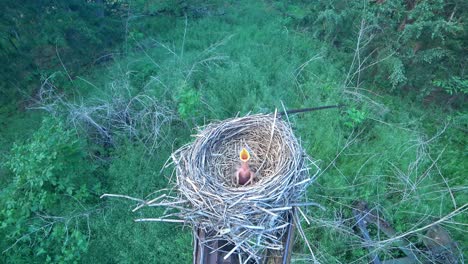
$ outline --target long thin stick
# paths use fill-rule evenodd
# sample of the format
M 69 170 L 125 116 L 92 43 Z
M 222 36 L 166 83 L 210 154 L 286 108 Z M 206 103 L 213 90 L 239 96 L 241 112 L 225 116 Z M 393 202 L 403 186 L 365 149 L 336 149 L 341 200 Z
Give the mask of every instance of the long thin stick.
M 376 242 L 376 243 L 383 244 L 395 241 L 396 240 L 400 239 L 414 233 L 417 233 L 431 227 L 432 226 L 436 225 L 445 221 L 466 210 L 468 206 L 468 203 L 467 203 L 455 210 L 438 220 L 432 223 L 420 228 L 407 232 L 395 237 L 388 239 Z
M 295 109 L 283 111 L 278 114 L 278 117 L 281 117 L 286 114 L 289 115 L 289 114 L 293 114 L 307 112 L 315 111 L 319 110 L 335 108 L 340 108 L 346 106 L 341 104 L 339 105 L 334 105 L 315 107 L 309 108 Z
M 185 223 L 185 221 L 183 220 L 176 219 L 172 219 L 154 218 L 143 218 L 139 219 L 136 219 L 133 221 L 138 222 L 163 222 L 180 223 Z
M 275 109 L 273 122 L 271 130 L 271 134 L 269 143 L 265 157 L 261 165 L 258 169 L 258 171 L 261 171 L 267 159 L 268 155 L 270 151 L 271 146 L 274 134 L 276 121 L 277 113 L 277 109 Z

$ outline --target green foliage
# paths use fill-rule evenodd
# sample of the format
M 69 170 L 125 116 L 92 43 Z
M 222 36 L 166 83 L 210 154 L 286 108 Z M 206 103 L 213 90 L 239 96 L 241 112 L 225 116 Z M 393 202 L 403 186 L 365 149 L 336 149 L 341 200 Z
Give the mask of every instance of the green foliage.
M 459 77 L 455 76 L 453 76 L 448 80 L 435 80 L 433 81 L 433 85 L 441 88 L 446 92 L 451 95 L 458 94 L 468 94 L 468 79 L 463 79 Z
M 0 38 L 0 58 L 3 62 L 0 67 L 2 81 L 0 85 L 0 102 L 4 103 L 13 100 L 17 100 L 34 92 L 41 77 L 47 76 L 56 71 L 63 71 L 72 76 L 84 72 L 88 65 L 92 65 L 100 57 L 104 55 L 109 49 L 122 41 L 124 36 L 124 30 L 119 17 L 115 10 L 120 6 L 104 1 L 85 1 L 75 0 L 41 1 L 29 0 L 20 2 L 10 1 L 3 4 L 4 11 L 0 15 L 0 30 L 5 33 Z
M 366 112 L 359 110 L 355 108 L 351 108 L 345 111 L 344 125 L 350 128 L 354 128 L 361 124 L 365 121 L 367 115 Z
M 116 2 L 121 4 L 127 8 L 129 12 L 152 16 L 161 15 L 167 15 L 179 17 L 184 15 L 195 17 L 210 15 L 217 12 L 219 7 L 223 5 L 223 1 L 217 0 L 111 0 L 107 2 Z
M 394 68 L 390 70 L 391 73 L 389 77 L 392 89 L 396 89 L 399 88 L 406 83 L 407 79 L 405 75 L 405 68 L 402 61 L 401 60 L 397 58 L 393 58 L 393 59 L 388 61 L 393 61 L 389 64 Z
M 31 139 L 22 144 L 15 144 L 12 149 L 10 158 L 5 165 L 10 169 L 14 176 L 13 182 L 2 192 L 1 231 L 5 238 L 3 242 L 13 244 L 7 254 L 14 259 L 18 257 L 30 258 L 52 263 L 66 263 L 79 260 L 79 256 L 86 251 L 87 240 L 84 234 L 83 222 L 87 217 L 87 213 L 79 214 L 74 206 L 91 200 L 90 191 L 92 181 L 91 174 L 93 169 L 86 160 L 86 153 L 81 142 L 72 131 L 67 131 L 61 122 L 51 118 L 45 118 L 43 122 L 41 128 L 32 135 Z
M 46 117 L 38 130 L 37 115 L 11 104 L 0 106 L 0 134 L 3 190 L 0 195 L 1 251 L 8 249 L 0 258 L 0 262 L 15 263 L 134 263 L 190 263 L 192 255 L 192 237 L 190 228 L 164 223 L 134 223 L 134 218 L 160 216 L 164 209 L 147 208 L 133 213 L 134 203 L 95 198 L 104 193 L 124 194 L 143 199 L 156 190 L 170 187 L 171 168 L 161 171 L 173 151 L 191 140 L 192 127 L 220 119 L 251 113 L 270 113 L 284 106 L 289 109 L 344 103 L 350 105 L 342 110 L 332 109 L 289 116 L 289 120 L 306 151 L 317 161 L 323 172 L 307 193 L 308 199 L 320 203 L 326 210 L 311 208 L 304 210 L 311 224 L 301 223 L 321 263 L 367 263 L 368 251 L 355 231 L 351 207 L 354 200 L 366 201 L 379 210 L 399 234 L 419 228 L 444 216 L 466 202 L 466 133 L 468 126 L 466 111 L 460 103 L 468 90 L 464 73 L 464 9 L 461 1 L 319 1 L 313 4 L 307 1 L 230 1 L 110 1 L 35 3 L 27 1 L 24 8 L 12 2 L 3 17 L 15 22 L 22 36 L 32 36 L 21 16 L 21 11 L 39 25 L 30 27 L 31 31 L 40 29 L 49 34 L 18 39 L 12 34 L 1 38 L 2 54 L 19 61 L 11 68 L 33 83 L 62 67 L 59 61 L 52 59 L 58 51 L 74 82 L 63 71 L 52 80 L 62 100 L 76 104 L 80 117 L 107 112 L 118 131 L 110 131 L 116 143 L 112 146 L 96 145 L 94 138 L 86 138 L 56 119 Z M 156 102 L 175 117 L 161 127 L 156 140 L 137 140 L 154 131 L 146 123 L 137 136 L 126 130 L 134 120 L 152 120 L 154 111 L 139 111 L 155 105 L 148 102 Z M 466 238 L 457 223 L 466 223 L 466 216 L 458 215 L 444 225 L 461 248 L 466 248 Z M 85 63 L 113 45 L 117 45 L 119 55 L 106 65 Z M 364 67 L 381 60 L 350 79 L 360 87 L 342 87 L 353 59 Z M 459 111 L 443 111 L 438 107 L 414 102 L 414 98 L 445 101 L 446 97 Z M 377 247 L 383 260 L 403 255 L 393 243 Z M 124 115 L 128 98 L 134 98 L 132 111 L 146 117 L 139 119 Z M 359 58 L 353 53 L 363 17 L 364 23 Z M 297 241 L 293 251 L 307 257 L 308 250 L 304 242 Z M 417 248 L 424 250 L 420 237 L 424 232 L 407 236 Z M 386 239 L 385 235 L 372 228 L 371 235 L 375 241 Z M 73 122 L 80 122 L 75 111 L 66 115 Z M 98 10 L 104 10 L 104 20 L 94 17 Z M 26 6 L 45 11 L 42 16 Z M 21 48 L 19 53 L 9 41 Z M 106 108 L 108 102 L 116 102 Z
M 9 170 L 3 165 L 9 157 L 9 153 L 15 141 L 23 141 L 29 138 L 34 131 L 41 125 L 41 113 L 19 112 L 14 112 L 18 110 L 13 103 L 0 106 L 0 186 L 5 187 L 11 180 L 11 176 L 7 171 Z M 21 130 L 21 134 L 17 132 Z
M 167 160 L 163 159 L 171 154 L 167 145 L 163 148 L 159 148 L 157 157 L 150 155 L 143 144 L 127 142 L 123 142 L 120 146 L 116 147 L 112 154 L 113 159 L 108 168 L 108 184 L 107 182 L 108 191 L 114 193 L 123 193 L 138 197 L 145 196 L 158 188 L 164 188 L 167 184 L 167 180 L 160 172 L 161 168 Z
M 329 42 L 342 50 L 349 51 L 355 50 L 356 38 L 360 37 L 361 44 L 365 42 L 365 46 L 359 48 L 359 56 L 368 60 L 360 68 L 376 61 L 381 61 L 380 65 L 364 71 L 365 81 L 368 85 L 375 83 L 378 87 L 399 92 L 412 91 L 411 95 L 422 99 L 431 100 L 428 96 L 436 94 L 440 102 L 450 101 L 453 105 L 460 105 L 466 95 L 460 88 L 447 88 L 453 86 L 453 76 L 459 76 L 460 81 L 466 79 L 464 70 L 466 66 L 467 57 L 464 47 L 467 35 L 466 24 L 467 11 L 465 2 L 457 0 L 453 1 L 433 0 L 431 1 L 352 1 L 348 2 L 338 1 L 320 1 L 312 3 L 303 2 L 297 6 L 287 4 L 277 5 L 278 9 L 291 17 L 291 24 L 304 28 L 316 37 Z M 295 10 L 301 10 L 302 14 L 298 16 L 288 10 L 293 6 Z M 457 100 L 453 100 L 453 96 L 458 96 Z M 434 80 L 440 85 L 433 85 Z M 448 94 L 438 93 L 440 91 L 449 93 Z
M 135 223 L 133 219 L 150 215 L 153 210 L 146 211 L 144 214 L 136 214 L 131 212 L 135 204 L 129 204 L 121 205 L 122 201 L 109 201 L 108 211 L 102 216 L 96 219 L 93 224 L 93 237 L 90 242 L 87 254 L 81 259 L 85 263 L 156 263 L 160 264 L 171 263 L 190 263 L 192 260 L 192 230 L 189 228 L 170 224 L 140 223 Z
M 185 120 L 191 117 L 198 117 L 200 113 L 201 105 L 200 99 L 200 95 L 195 89 L 191 88 L 185 88 L 181 88 L 179 93 L 174 96 L 178 105 L 177 110 L 181 118 Z
M 146 263 L 190 263 L 192 255 L 192 238 L 190 229 L 172 225 L 145 223 L 134 223 L 133 219 L 155 214 L 162 214 L 161 210 L 147 210 L 135 213 L 131 212 L 134 207 L 133 203 L 122 203 L 122 201 L 108 200 L 106 204 L 106 210 L 102 215 L 94 220 L 92 226 L 93 239 L 90 240 L 88 253 L 83 258 L 83 262 L 106 263 L 110 262 L 127 263 L 137 262 Z M 164 144 L 152 155 L 143 144 L 128 141 L 116 147 L 111 154 L 112 160 L 108 166 L 106 185 L 106 192 L 129 195 L 133 197 L 145 197 L 156 190 L 164 188 L 168 186 L 169 171 L 160 172 L 170 154 L 172 146 Z

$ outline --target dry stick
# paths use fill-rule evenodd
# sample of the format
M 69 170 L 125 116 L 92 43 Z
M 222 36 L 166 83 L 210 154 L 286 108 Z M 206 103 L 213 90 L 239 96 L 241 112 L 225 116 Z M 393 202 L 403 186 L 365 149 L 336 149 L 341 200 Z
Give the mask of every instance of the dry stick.
M 126 195 L 110 194 L 104 194 L 100 196 L 101 199 L 105 197 L 116 197 L 128 199 L 140 202 L 141 203 L 145 203 L 145 200 L 140 199 L 132 197 Z
M 136 219 L 133 221 L 138 222 L 163 222 L 180 223 L 184 223 L 187 221 L 176 219 L 172 219 L 154 218 L 142 218 L 140 219 Z
M 381 262 L 378 256 L 375 252 L 373 252 L 371 245 L 372 244 L 372 240 L 364 222 L 362 220 L 366 218 L 366 215 L 362 215 L 362 213 L 358 210 L 353 209 L 353 212 L 356 223 L 362 235 L 364 240 L 369 244 L 366 246 L 370 252 L 371 259 L 372 263 L 377 264 L 381 264 Z
M 161 218 L 147 218 L 137 219 L 139 223 L 145 221 L 187 223 L 204 230 L 212 229 L 219 234 L 223 234 L 222 239 L 238 246 L 240 241 L 249 241 L 241 244 L 237 249 L 248 254 L 250 259 L 260 259 L 266 248 L 281 248 L 283 241 L 280 239 L 287 229 L 286 216 L 294 204 L 301 205 L 301 198 L 305 189 L 319 172 L 315 162 L 306 156 L 288 124 L 277 117 L 277 111 L 275 115 L 255 115 L 230 119 L 200 128 L 194 142 L 175 151 L 171 157 L 175 166 L 175 181 L 178 197 L 170 197 L 151 203 L 123 195 L 114 195 L 114 197 L 128 198 L 139 202 L 146 206 L 164 206 L 167 210 Z M 223 181 L 230 175 L 229 169 L 237 159 L 232 148 L 242 143 L 248 144 L 259 158 L 257 162 L 267 175 L 253 186 L 234 187 Z M 308 175 L 311 163 L 317 169 L 312 176 Z M 215 237 L 214 240 L 218 240 L 222 237 Z M 300 233 L 305 239 L 305 233 Z
M 419 232 L 431 227 L 432 226 L 439 224 L 449 219 L 462 212 L 466 210 L 466 207 L 468 207 L 468 203 L 467 203 L 453 211 L 440 219 L 432 223 L 420 228 L 407 232 L 392 238 L 376 242 L 376 243 L 380 244 L 384 244 L 395 241 L 411 234 Z
M 67 217 L 53 216 L 48 216 L 38 215 L 42 220 L 47 222 L 46 224 L 28 233 L 23 235 L 19 238 L 10 246 L 3 251 L 2 250 L 2 254 L 4 254 L 13 248 L 18 243 L 32 234 L 36 233 L 42 230 L 46 233 L 50 233 L 53 226 L 54 225 L 61 222 L 65 223 L 65 228 L 68 229 L 68 224 L 70 220 L 82 217 L 86 217 L 87 219 L 88 231 L 88 242 L 89 240 L 90 234 L 89 219 L 89 215 L 93 213 L 98 211 L 98 209 L 92 209 L 94 210 L 89 210 L 85 213 L 78 213 L 78 214 Z M 44 219 L 54 219 L 54 221 L 48 221 Z M 45 230 L 48 229 L 48 231 Z
M 288 125 L 291 125 L 289 118 L 288 113 L 284 104 L 282 100 L 280 100 L 283 110 L 284 111 L 280 112 L 279 117 L 281 118 L 284 116 L 280 113 L 285 113 L 283 114 L 287 117 L 286 118 Z
M 258 169 L 257 171 L 260 172 L 263 167 L 265 163 L 269 153 L 271 146 L 274 134 L 275 126 L 276 123 L 277 109 L 275 109 L 273 122 L 271 130 L 271 134 L 269 143 L 265 157 L 261 165 Z
M 68 72 L 68 71 L 65 66 L 62 60 L 58 51 L 58 48 L 56 43 L 56 48 L 55 46 L 57 56 L 68 78 L 72 84 L 74 84 L 73 80 Z
M 309 63 L 317 59 L 321 59 L 322 57 L 321 58 L 320 54 L 317 54 L 315 55 L 305 62 L 298 67 L 295 71 L 297 72 L 294 77 L 295 77 L 296 80 L 297 78 L 304 69 L 304 68 L 308 66 Z
M 443 180 L 451 197 L 451 198 L 454 208 L 457 208 L 457 204 L 451 188 L 450 187 L 447 180 L 446 179 L 443 175 L 439 167 L 436 162 L 435 166 L 439 174 Z M 446 147 L 444 147 L 444 148 L 435 160 L 435 161 L 429 156 L 430 159 L 434 162 L 437 161 L 444 151 L 445 151 Z
M 361 20 L 361 24 L 358 37 L 357 40 L 355 51 L 352 62 L 349 68 L 345 81 L 345 86 L 348 86 L 348 82 L 349 84 L 352 80 L 352 76 L 350 79 L 351 72 L 356 62 L 356 58 L 358 57 L 360 48 L 361 39 L 363 34 L 364 28 L 364 20 Z
M 134 212 L 138 210 L 146 205 L 149 205 L 155 202 L 155 201 L 163 198 L 166 197 L 166 194 L 163 194 L 151 200 L 141 204 L 136 207 L 131 211 Z
M 338 159 L 341 154 L 342 153 L 355 141 L 361 132 L 358 133 L 355 137 L 351 138 L 351 136 L 354 132 L 354 129 L 353 131 L 345 144 L 345 145 L 340 151 L 334 158 L 327 166 L 324 170 L 322 170 L 319 176 L 323 175 L 334 162 Z
M 184 14 L 185 18 L 185 26 L 184 31 L 182 44 L 181 49 L 181 53 L 180 57 L 182 60 L 184 53 L 184 48 L 185 44 L 186 36 L 187 31 L 188 19 L 186 14 Z
M 4 254 L 14 247 L 15 245 L 25 238 L 32 234 L 40 231 L 41 230 L 45 229 L 47 227 L 52 226 L 56 223 L 54 222 L 49 222 L 49 223 L 35 230 L 30 232 L 30 233 L 25 234 L 19 238 L 9 247 L 2 252 L 2 254 Z
M 297 109 L 287 110 L 283 111 L 278 114 L 278 117 L 282 117 L 284 115 L 294 114 L 299 113 L 315 111 L 320 110 L 334 108 L 340 108 L 346 106 L 341 104 L 340 104 L 338 105 L 333 105 L 316 107 L 308 108 Z
M 314 263 L 319 263 L 316 258 L 314 253 L 301 226 L 300 224 L 300 220 L 296 214 L 294 214 L 293 217 L 295 223 L 299 232 L 307 246 L 310 252 Z
M 310 225 L 310 221 L 308 220 L 306 216 L 299 207 L 296 207 L 299 211 L 301 215 L 302 215 L 304 219 L 307 223 L 309 225 Z
M 245 240 L 241 242 L 236 245 L 229 253 L 224 256 L 224 260 L 226 260 L 240 247 L 245 241 Z
M 372 223 L 376 225 L 378 229 L 382 230 L 388 237 L 393 237 L 396 233 L 396 232 L 385 220 L 380 218 L 380 216 L 372 214 L 371 210 L 369 210 L 364 206 L 363 208 L 353 209 L 353 212 L 358 210 L 362 213 L 365 213 L 364 217 L 366 222 Z M 418 260 L 418 258 L 415 253 L 405 247 L 408 246 L 402 241 L 404 240 L 400 240 L 400 241 L 396 243 L 399 249 L 408 256 L 408 258 L 412 259 L 414 261 Z

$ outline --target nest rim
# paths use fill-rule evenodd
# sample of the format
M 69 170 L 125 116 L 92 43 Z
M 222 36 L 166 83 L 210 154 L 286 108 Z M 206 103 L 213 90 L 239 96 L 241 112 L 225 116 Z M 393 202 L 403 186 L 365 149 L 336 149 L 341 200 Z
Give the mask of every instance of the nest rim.
M 300 203 L 304 192 L 317 176 L 319 169 L 315 163 L 304 151 L 288 123 L 278 118 L 276 114 L 259 114 L 233 118 L 210 124 L 199 129 L 194 142 L 184 146 L 171 155 L 176 168 L 176 185 L 181 200 L 186 201 L 188 206 L 181 210 L 181 217 L 191 224 L 206 231 L 210 229 L 218 233 L 219 237 L 235 244 L 238 249 L 257 259 L 261 258 L 264 249 L 281 249 L 282 245 L 281 239 L 287 227 L 287 214 L 294 204 Z M 258 181 L 250 185 L 241 186 L 229 185 L 229 178 L 232 174 L 232 165 L 239 161 L 238 154 L 242 146 L 250 148 L 253 161 L 252 169 L 259 177 Z M 315 173 L 310 177 L 311 166 L 316 168 Z M 263 169 L 269 173 L 262 174 Z

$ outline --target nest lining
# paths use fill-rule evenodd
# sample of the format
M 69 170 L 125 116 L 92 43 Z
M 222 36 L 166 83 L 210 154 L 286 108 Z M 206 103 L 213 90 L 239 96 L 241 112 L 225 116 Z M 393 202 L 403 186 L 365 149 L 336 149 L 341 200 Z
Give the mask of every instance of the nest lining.
M 206 155 L 200 177 L 212 178 L 213 184 L 218 187 L 230 189 L 241 187 L 233 183 L 233 178 L 237 169 L 240 165 L 239 154 L 242 148 L 246 148 L 250 153 L 251 157 L 249 161 L 250 168 L 255 174 L 255 179 L 254 184 L 262 185 L 271 177 L 280 172 L 285 165 L 285 161 L 281 156 L 290 156 L 291 150 L 287 147 L 282 146 L 282 140 L 278 133 L 274 133 L 270 146 L 265 139 L 268 129 L 260 124 L 251 127 L 249 130 L 234 131 L 227 137 L 223 138 L 224 143 L 220 143 L 212 140 L 208 142 L 199 142 L 208 148 L 208 153 L 204 153 Z M 195 152 L 194 155 L 200 155 Z
M 299 203 L 305 190 L 318 172 L 318 168 L 314 163 L 303 151 L 288 124 L 275 116 L 262 114 L 230 119 L 209 125 L 199 130 L 194 142 L 181 148 L 171 156 L 176 167 L 176 185 L 178 196 L 175 202 L 184 205 L 177 208 L 179 212 L 170 215 L 176 216 L 193 225 L 206 231 L 213 230 L 218 234 L 217 238 L 226 240 L 236 245 L 234 249 L 244 252 L 251 258 L 259 260 L 265 249 L 282 250 L 282 237 L 287 227 L 287 213 L 295 204 Z M 238 186 L 232 181 L 234 174 L 240 163 L 239 152 L 244 146 L 251 154 L 250 167 L 256 176 L 252 185 Z M 310 164 L 316 167 L 313 177 L 309 176 Z

